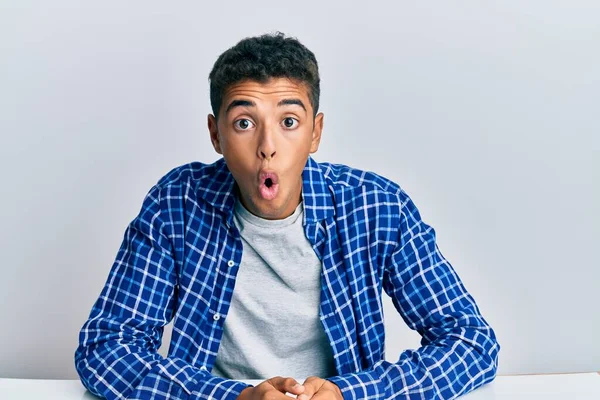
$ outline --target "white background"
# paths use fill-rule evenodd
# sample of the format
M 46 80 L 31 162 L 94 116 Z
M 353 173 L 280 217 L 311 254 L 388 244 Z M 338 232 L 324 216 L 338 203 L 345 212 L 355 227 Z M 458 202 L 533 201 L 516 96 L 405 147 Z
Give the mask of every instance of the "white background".
M 105 1 L 101 2 L 1 0 L 0 11 L 0 377 L 76 378 L 73 362 L 78 333 L 102 287 L 122 239 L 125 226 L 134 218 L 148 189 L 171 168 L 195 160 L 211 162 L 218 158 L 210 143 L 205 119 L 210 110 L 207 75 L 218 55 L 244 37 L 279 30 L 297 37 L 318 56 L 322 81 L 321 111 L 326 114 L 322 146 L 314 158 L 374 171 L 399 183 L 416 202 L 425 220 L 437 230 L 440 249 L 456 269 L 500 339 L 500 374 L 600 370 L 600 271 L 597 250 L 600 237 L 599 141 L 600 4 L 593 1 L 525 1 L 383 2 L 241 1 L 211 2 Z M 401 349 L 419 347 L 418 338 L 387 303 L 387 359 L 396 360 Z

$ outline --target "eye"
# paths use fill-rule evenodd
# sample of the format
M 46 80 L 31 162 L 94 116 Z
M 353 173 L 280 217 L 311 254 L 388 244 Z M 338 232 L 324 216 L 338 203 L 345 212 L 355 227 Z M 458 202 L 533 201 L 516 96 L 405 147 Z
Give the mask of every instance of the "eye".
M 234 127 L 240 130 L 247 130 L 254 126 L 254 124 L 248 119 L 240 119 L 234 122 Z
M 289 129 L 293 129 L 296 128 L 299 123 L 300 122 L 296 119 L 291 117 L 286 117 L 288 118 L 284 118 L 284 119 L 282 122 L 285 128 Z

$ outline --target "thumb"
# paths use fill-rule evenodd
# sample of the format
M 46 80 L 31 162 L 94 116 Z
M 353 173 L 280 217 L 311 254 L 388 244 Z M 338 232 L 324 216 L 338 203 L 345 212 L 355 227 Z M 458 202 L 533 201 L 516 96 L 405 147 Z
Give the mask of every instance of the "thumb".
M 275 377 L 268 380 L 271 385 L 277 390 L 285 394 L 287 392 L 292 393 L 290 394 L 298 395 L 304 392 L 305 387 L 294 379 L 290 377 L 285 378 L 281 377 Z
M 304 390 L 302 394 L 297 396 L 297 400 L 308 400 L 312 398 L 318 390 L 320 385 L 319 384 L 320 379 L 316 377 L 310 377 L 305 380 L 303 384 L 304 386 Z

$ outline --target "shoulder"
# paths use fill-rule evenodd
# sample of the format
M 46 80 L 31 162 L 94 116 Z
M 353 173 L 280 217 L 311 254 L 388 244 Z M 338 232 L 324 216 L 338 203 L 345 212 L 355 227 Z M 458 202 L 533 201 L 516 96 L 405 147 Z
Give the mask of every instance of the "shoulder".
M 364 170 L 345 165 L 326 162 L 317 163 L 321 169 L 324 178 L 328 186 L 335 192 L 346 191 L 375 192 L 401 198 L 405 195 L 404 191 L 399 184 L 390 179 L 372 171 Z
M 191 185 L 195 186 L 203 183 L 204 182 L 211 181 L 219 178 L 219 174 L 225 173 L 223 168 L 224 164 L 221 159 L 209 164 L 197 161 L 192 162 L 175 167 L 159 179 L 158 183 L 156 185 L 159 189 L 163 189 L 183 185 Z
M 222 158 L 212 163 L 205 163 L 197 161 L 192 162 L 175 167 L 162 176 L 154 186 L 150 190 L 147 197 L 153 200 L 156 205 L 163 209 L 180 208 L 182 204 L 191 201 L 197 202 L 206 193 L 219 193 L 223 190 L 222 185 L 228 178 L 228 171 Z

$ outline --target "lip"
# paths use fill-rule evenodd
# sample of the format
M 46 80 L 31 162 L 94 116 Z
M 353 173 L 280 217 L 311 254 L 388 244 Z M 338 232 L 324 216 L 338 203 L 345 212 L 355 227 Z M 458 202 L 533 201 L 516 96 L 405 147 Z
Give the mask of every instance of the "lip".
M 258 188 L 259 193 L 263 200 L 270 201 L 274 200 L 277 196 L 279 191 L 278 178 L 277 174 L 272 171 L 264 170 L 259 173 L 259 178 L 260 180 Z M 265 182 L 268 178 L 272 181 L 272 185 L 268 188 Z
M 270 178 L 274 186 L 278 184 L 278 176 L 274 171 L 264 170 L 259 173 L 259 182 L 262 186 L 266 180 L 266 179 Z

